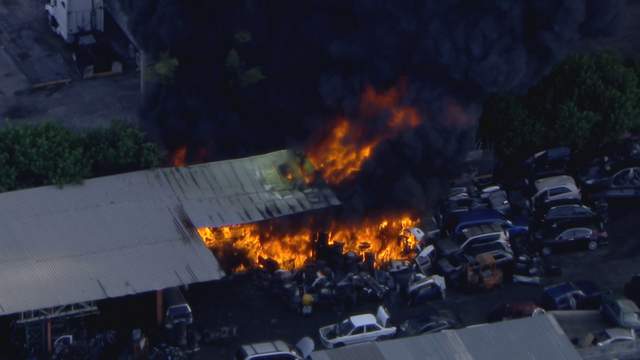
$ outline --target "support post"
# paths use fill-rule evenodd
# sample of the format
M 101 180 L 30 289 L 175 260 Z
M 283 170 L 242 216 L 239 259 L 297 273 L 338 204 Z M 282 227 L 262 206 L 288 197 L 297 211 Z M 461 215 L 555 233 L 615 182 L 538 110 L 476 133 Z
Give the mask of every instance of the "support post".
M 140 58 L 139 57 L 140 65 L 139 63 L 140 79 L 140 91 L 143 96 L 145 92 L 145 80 L 146 60 L 146 56 L 144 50 L 139 50 L 139 54 Z
M 52 320 L 47 318 L 46 323 L 46 336 L 47 350 L 50 355 L 53 352 L 52 343 Z
M 156 315 L 157 325 L 161 325 L 163 320 L 163 294 L 162 290 L 157 290 L 156 293 Z

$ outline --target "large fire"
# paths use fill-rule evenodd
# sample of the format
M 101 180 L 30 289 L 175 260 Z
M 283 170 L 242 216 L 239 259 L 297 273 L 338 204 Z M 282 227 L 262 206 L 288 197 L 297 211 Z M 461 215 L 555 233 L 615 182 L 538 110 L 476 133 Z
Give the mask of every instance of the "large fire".
M 234 271 L 240 271 L 250 267 L 261 267 L 264 261 L 268 259 L 276 262 L 279 268 L 288 269 L 301 268 L 308 259 L 314 257 L 314 240 L 317 233 L 307 227 L 292 231 L 291 228 L 283 231 L 275 220 L 268 223 L 237 225 L 215 228 L 199 228 L 198 232 L 207 245 L 221 258 L 229 255 L 221 253 L 226 249 L 230 249 L 241 256 L 246 263 L 236 265 Z M 379 266 L 390 260 L 408 258 L 417 244 L 416 238 L 408 230 L 416 226 L 417 220 L 407 215 L 401 215 L 387 218 L 370 219 L 362 221 L 356 224 L 342 224 L 334 221 L 327 229 L 329 245 L 341 243 L 343 253 L 352 252 L 364 257 L 365 253 L 372 253 L 375 257 L 375 265 Z
M 416 127 L 421 123 L 421 119 L 416 108 L 400 104 L 406 87 L 402 81 L 400 84 L 384 92 L 378 92 L 371 86 L 366 87 L 361 97 L 358 118 L 358 122 L 353 121 L 346 117 L 340 117 L 335 120 L 332 128 L 326 137 L 315 143 L 306 151 L 309 159 L 320 171 L 324 179 L 331 184 L 338 184 L 350 178 L 360 170 L 363 164 L 372 154 L 375 148 L 383 141 L 394 137 L 404 130 Z M 372 121 L 382 114 L 387 119 L 381 128 L 374 132 L 367 132 L 363 122 Z
M 374 266 L 379 266 L 391 260 L 409 259 L 418 242 L 409 230 L 419 222 L 408 214 L 397 215 L 388 215 L 347 222 L 334 220 L 327 226 L 292 225 L 278 220 L 249 224 L 228 226 L 216 228 L 206 227 L 198 229 L 200 236 L 221 261 L 227 262 L 227 270 L 238 271 L 262 267 L 269 263 L 283 269 L 297 269 L 302 267 L 308 259 L 317 258 L 319 231 L 324 233 L 327 244 L 345 254 L 352 252 L 363 258 L 373 255 Z M 371 157 L 379 144 L 396 136 L 403 131 L 417 127 L 422 121 L 416 108 L 402 104 L 405 93 L 405 82 L 401 80 L 400 84 L 381 92 L 367 85 L 362 93 L 357 115 L 353 120 L 344 116 L 335 119 L 330 130 L 325 137 L 313 143 L 306 151 L 307 157 L 327 183 L 334 185 L 353 178 L 360 170 L 364 162 Z M 184 165 L 186 158 L 186 148 L 180 148 L 172 154 L 171 160 L 175 167 Z

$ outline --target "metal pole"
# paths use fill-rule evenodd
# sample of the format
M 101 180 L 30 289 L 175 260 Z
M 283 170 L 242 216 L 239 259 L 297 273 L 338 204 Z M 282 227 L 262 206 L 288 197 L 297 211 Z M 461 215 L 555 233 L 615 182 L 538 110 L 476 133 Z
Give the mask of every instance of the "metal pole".
M 140 49 L 140 62 L 139 66 L 140 76 L 140 91 L 142 95 L 144 95 L 145 89 L 145 79 L 146 61 L 145 57 L 146 57 L 144 50 Z
M 47 350 L 49 354 L 51 354 L 53 350 L 52 347 L 52 321 L 51 319 L 47 319 L 46 322 L 46 334 Z
M 156 315 L 157 325 L 161 325 L 163 320 L 163 297 L 162 290 L 157 290 L 156 293 Z

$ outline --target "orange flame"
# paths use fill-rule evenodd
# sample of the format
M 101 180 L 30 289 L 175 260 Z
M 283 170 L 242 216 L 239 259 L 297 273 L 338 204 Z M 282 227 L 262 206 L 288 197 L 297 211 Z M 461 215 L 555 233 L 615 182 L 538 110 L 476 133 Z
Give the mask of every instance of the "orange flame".
M 230 246 L 237 253 L 245 254 L 248 267 L 260 267 L 263 259 L 269 259 L 275 261 L 281 269 L 294 269 L 301 268 L 308 259 L 312 258 L 315 234 L 311 229 L 307 227 L 292 231 L 288 228 L 282 232 L 282 225 L 275 220 L 267 223 L 226 226 L 218 228 L 200 228 L 198 231 L 205 244 L 212 249 L 218 258 L 224 258 L 223 249 Z M 353 252 L 362 256 L 367 252 L 375 254 L 375 265 L 379 266 L 391 260 L 408 258 L 411 250 L 417 246 L 417 240 L 408 230 L 417 225 L 417 220 L 407 215 L 401 215 L 387 218 L 368 219 L 356 224 L 341 224 L 334 221 L 329 227 L 329 244 L 341 243 L 344 253 Z M 244 263 L 236 267 L 233 271 L 241 271 L 247 268 Z
M 175 150 L 170 156 L 170 163 L 175 167 L 182 167 L 186 165 L 187 148 L 186 146 L 182 146 Z
M 418 126 L 422 121 L 416 108 L 400 104 L 406 86 L 402 83 L 384 92 L 378 92 L 371 86 L 366 86 L 360 100 L 359 115 L 360 122 L 386 113 L 388 119 L 383 129 L 374 134 L 365 133 L 365 127 L 360 123 L 356 123 L 345 117 L 339 117 L 334 121 L 334 125 L 327 137 L 316 143 L 307 151 L 308 158 L 321 173 L 324 179 L 331 184 L 337 184 L 349 179 L 359 172 L 363 164 L 372 154 L 375 148 L 383 141 L 394 137 L 404 130 Z

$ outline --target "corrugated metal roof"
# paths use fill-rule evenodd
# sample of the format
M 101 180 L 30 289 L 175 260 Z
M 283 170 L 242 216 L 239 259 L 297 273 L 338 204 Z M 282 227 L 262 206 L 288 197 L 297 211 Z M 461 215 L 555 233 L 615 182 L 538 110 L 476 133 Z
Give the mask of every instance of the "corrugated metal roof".
M 340 204 L 328 188 L 308 188 L 296 175 L 291 180 L 278 175 L 278 169 L 294 165 L 297 157 L 289 151 L 280 151 L 260 156 L 202 164 L 181 168 L 165 168 L 141 171 L 87 180 L 81 185 L 72 185 L 61 188 L 49 186 L 0 194 L 0 249 L 0 315 L 138 293 L 191 283 L 219 279 L 224 275 L 217 261 L 198 236 L 194 226 L 215 226 L 256 221 Z
M 312 353 L 311 360 L 341 360 L 345 359 L 360 360 L 451 360 L 511 360 L 515 359 L 542 360 L 580 360 L 580 356 L 553 317 L 548 315 L 533 317 L 456 330 L 449 330 L 433 334 L 402 338 L 378 342 L 372 342 L 330 350 L 319 351 Z

